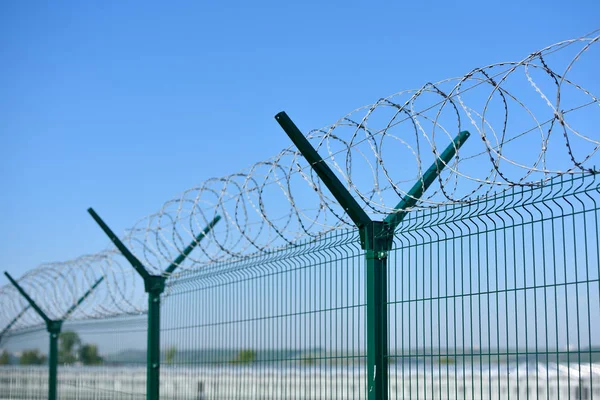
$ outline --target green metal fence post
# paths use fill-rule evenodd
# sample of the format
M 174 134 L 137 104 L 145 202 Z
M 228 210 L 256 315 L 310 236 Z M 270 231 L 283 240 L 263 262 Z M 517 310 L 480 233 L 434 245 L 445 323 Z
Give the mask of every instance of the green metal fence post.
M 365 240 L 364 245 L 366 260 L 366 316 L 367 324 L 366 328 L 367 346 L 367 367 L 368 399 L 388 399 L 388 369 L 387 356 L 388 352 L 387 289 L 387 254 L 393 244 L 393 236 L 388 229 L 387 224 L 375 221 L 363 228 Z
M 104 276 L 97 280 L 92 286 L 65 314 L 62 319 L 56 320 L 50 319 L 16 281 L 12 278 L 8 272 L 4 272 L 5 275 L 13 285 L 26 300 L 29 304 L 45 322 L 47 330 L 50 336 L 49 351 L 49 358 L 48 356 L 49 365 L 48 400 L 57 400 L 57 376 L 58 354 L 58 341 L 61 331 L 63 322 L 92 292 L 103 280 Z M 17 317 L 19 317 L 29 308 L 27 308 Z
M 62 321 L 56 320 L 57 321 L 52 321 L 48 324 L 47 329 L 50 335 L 49 364 L 49 380 L 48 385 L 49 395 L 49 399 L 53 400 L 57 399 L 57 376 L 58 354 L 58 342 L 62 327 Z
M 161 294 L 163 293 L 165 284 L 165 278 L 161 276 L 154 276 L 149 278 L 151 287 L 148 293 L 148 327 L 147 344 L 148 348 L 147 357 L 147 389 L 150 396 L 147 397 L 150 399 L 159 399 L 160 361 L 160 318 Z
M 274 117 L 310 165 L 353 221 L 359 230 L 361 246 L 365 251 L 366 260 L 367 364 L 367 392 L 369 400 L 380 400 L 388 398 L 388 359 L 387 282 L 387 254 L 393 248 L 394 230 L 407 214 L 406 210 L 414 205 L 456 153 L 469 136 L 468 132 L 464 131 L 459 134 L 396 207 L 394 212 L 389 215 L 383 222 L 373 221 L 366 213 L 285 112 L 280 112 Z
M 142 263 L 131 252 L 92 208 L 87 209 L 92 217 L 143 279 L 146 293 L 148 293 L 148 315 L 147 338 L 147 368 L 146 399 L 151 400 L 158 400 L 160 395 L 160 316 L 161 296 L 165 288 L 166 280 L 194 249 L 199 243 L 212 229 L 220 219 L 222 217 L 217 216 L 196 236 L 195 240 L 186 247 L 161 275 L 151 275 Z
M 6 272 L 4 272 L 5 275 L 22 296 L 27 300 L 30 305 L 40 316 L 45 322 L 47 330 L 50 335 L 49 362 L 48 400 L 56 400 L 57 392 L 57 362 L 58 364 L 57 342 L 61 327 L 61 321 L 54 321 L 49 318 L 33 300 L 13 278 Z

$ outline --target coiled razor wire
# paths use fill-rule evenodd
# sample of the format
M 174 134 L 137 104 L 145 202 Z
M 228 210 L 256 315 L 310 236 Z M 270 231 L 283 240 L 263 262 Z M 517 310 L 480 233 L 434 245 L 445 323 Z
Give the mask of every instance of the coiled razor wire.
M 598 69 L 600 35 L 596 31 L 588 35 L 555 44 L 533 53 L 521 61 L 498 63 L 475 69 L 461 77 L 426 84 L 419 89 L 400 92 L 353 111 L 328 127 L 309 131 L 307 137 L 373 219 L 382 219 L 388 214 L 460 131 L 469 129 L 471 137 L 415 206 L 419 209 L 453 203 L 465 203 L 497 194 L 517 186 L 538 186 L 557 175 L 598 172 L 595 166 L 599 146 L 600 102 L 590 85 L 599 84 L 590 71 Z M 125 242 L 151 273 L 160 274 L 216 215 L 223 218 L 178 269 L 177 273 L 214 263 L 310 241 L 336 229 L 352 228 L 353 224 L 323 185 L 300 153 L 291 146 L 275 156 L 232 175 L 210 179 L 165 203 L 159 211 L 138 221 L 125 237 Z M 144 312 L 146 308 L 141 280 L 118 252 L 111 250 L 61 263 L 44 264 L 22 276 L 20 282 L 56 319 L 92 285 L 97 276 L 105 275 L 105 281 L 70 318 L 85 319 Z M 6 285 L 0 289 L 0 327 L 7 324 L 28 305 L 11 286 Z M 23 327 L 41 323 L 40 318 L 29 309 L 15 326 Z

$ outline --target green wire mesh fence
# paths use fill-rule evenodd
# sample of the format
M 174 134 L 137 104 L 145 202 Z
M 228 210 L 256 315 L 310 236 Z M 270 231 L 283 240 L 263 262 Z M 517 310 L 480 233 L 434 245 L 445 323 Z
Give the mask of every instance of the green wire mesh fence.
M 600 399 L 600 252 L 599 221 L 600 181 L 594 174 L 558 178 L 536 188 L 518 188 L 495 197 L 411 213 L 398 228 L 389 258 L 388 279 L 388 342 L 389 399 Z M 364 258 L 356 231 L 337 231 L 317 240 L 228 263 L 217 263 L 197 271 L 188 271 L 170 282 L 163 296 L 161 348 L 161 399 L 367 399 L 366 363 Z M 78 350 L 86 344 L 96 347 L 97 362 L 82 359 L 82 352 L 59 367 L 59 399 L 136 399 L 145 397 L 145 315 L 64 324 L 63 332 L 76 333 Z M 41 366 L 0 366 L 0 398 L 44 399 L 47 375 Z M 41 355 L 48 344 L 44 329 L 12 332 L 1 345 L 16 357 L 36 348 Z
M 145 345 L 146 321 L 145 315 L 66 323 L 59 338 L 59 361 L 57 390 L 59 399 L 146 399 L 146 349 Z M 44 328 L 9 334 L 2 346 L 10 352 L 19 366 L 0 366 L 0 399 L 48 399 L 47 389 L 48 383 L 46 360 L 48 337 Z
M 600 35 L 595 31 L 580 38 L 558 42 L 517 61 L 492 64 L 463 75 L 396 94 L 357 109 L 325 127 L 303 133 L 284 111 L 274 117 L 295 145 L 240 172 L 205 181 L 163 204 L 159 211 L 141 219 L 122 236 L 114 233 L 93 209 L 87 210 L 113 243 L 107 250 L 66 261 L 41 264 L 0 288 L 0 399 L 284 399 L 557 399 L 600 400 L 600 273 L 597 164 L 600 142 L 593 136 L 599 121 L 598 83 L 585 71 L 595 70 Z
M 192 388 L 201 387 L 206 398 L 250 399 L 261 398 L 364 398 L 364 378 L 359 374 L 364 361 L 364 292 L 362 278 L 364 265 L 357 234 L 353 232 L 338 232 L 315 242 L 281 250 L 233 264 L 219 264 L 176 280 L 165 302 L 163 326 L 163 346 L 176 352 L 169 370 L 189 374 Z M 353 379 L 339 379 L 349 374 Z
M 48 372 L 47 357 L 49 338 L 44 325 L 38 328 L 22 329 L 18 331 L 9 333 L 2 337 L 0 345 L 2 349 L 0 371 L 0 399 L 47 399 L 48 379 Z
M 389 281 L 390 344 L 390 393 L 392 398 L 444 399 L 600 399 L 600 340 L 596 332 L 600 332 L 598 191 L 600 182 L 594 175 L 552 180 L 542 187 L 515 190 L 493 198 L 462 205 L 455 205 L 411 214 L 397 232 Z

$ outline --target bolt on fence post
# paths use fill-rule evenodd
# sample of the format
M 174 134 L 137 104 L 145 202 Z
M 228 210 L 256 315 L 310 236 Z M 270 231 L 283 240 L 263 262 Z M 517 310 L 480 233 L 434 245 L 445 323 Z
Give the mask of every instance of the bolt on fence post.
M 58 354 L 58 341 L 61 331 L 63 322 L 92 292 L 103 280 L 104 276 L 97 280 L 92 286 L 64 315 L 62 319 L 56 320 L 50 319 L 16 281 L 6 272 L 4 272 L 5 275 L 22 296 L 27 300 L 29 304 L 45 322 L 47 330 L 50 335 L 49 342 L 49 358 L 48 356 L 49 365 L 48 400 L 57 400 L 57 376 Z M 29 308 L 27 308 L 17 317 L 19 317 Z
M 392 249 L 395 229 L 408 212 L 405 210 L 415 205 L 418 200 L 470 135 L 465 130 L 459 134 L 396 207 L 394 211 L 382 222 L 372 220 L 361 207 L 285 112 L 280 112 L 274 117 L 304 157 L 359 229 L 361 246 L 365 251 L 366 267 L 367 359 L 367 392 L 369 400 L 380 400 L 388 398 L 388 361 L 387 280 L 387 253 Z
M 161 296 L 164 291 L 166 280 L 173 272 L 185 259 L 199 243 L 212 229 L 221 218 L 218 214 L 190 244 L 181 253 L 161 275 L 151 275 L 142 263 L 131 252 L 92 208 L 87 209 L 92 217 L 143 279 L 146 293 L 148 293 L 148 315 L 147 338 L 147 367 L 146 400 L 158 400 L 160 393 L 160 316 Z

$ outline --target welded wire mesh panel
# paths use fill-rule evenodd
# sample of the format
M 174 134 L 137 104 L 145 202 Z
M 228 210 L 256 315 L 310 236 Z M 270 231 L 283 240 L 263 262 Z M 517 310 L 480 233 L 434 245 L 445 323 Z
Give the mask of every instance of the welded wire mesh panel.
M 161 399 L 365 399 L 364 357 L 364 265 L 357 233 L 338 232 L 313 242 L 283 249 L 234 263 L 218 264 L 185 274 L 171 284 L 163 301 L 161 342 L 163 361 L 162 366 Z
M 58 393 L 60 399 L 78 400 L 107 399 L 146 399 L 146 336 L 147 316 L 143 314 L 138 316 L 130 316 L 94 321 L 65 323 L 59 342 Z
M 44 327 L 38 327 L 6 333 L 0 343 L 0 355 L 1 359 L 0 372 L 0 399 L 48 399 L 48 366 L 49 336 Z
M 126 317 L 65 324 L 59 337 L 57 396 L 62 400 L 145 399 L 146 387 L 146 315 Z M 8 364 L 0 366 L 0 399 L 48 399 L 48 358 L 49 335 L 44 327 L 34 330 L 16 332 L 4 339 L 1 345 L 8 355 Z
M 389 335 L 390 397 L 396 399 L 600 399 L 600 381 L 599 212 L 598 205 L 600 180 L 594 176 L 580 176 L 572 178 L 555 179 L 540 187 L 514 190 L 490 199 L 414 213 L 404 222 L 396 236 L 394 251 L 390 253 L 389 281 Z

